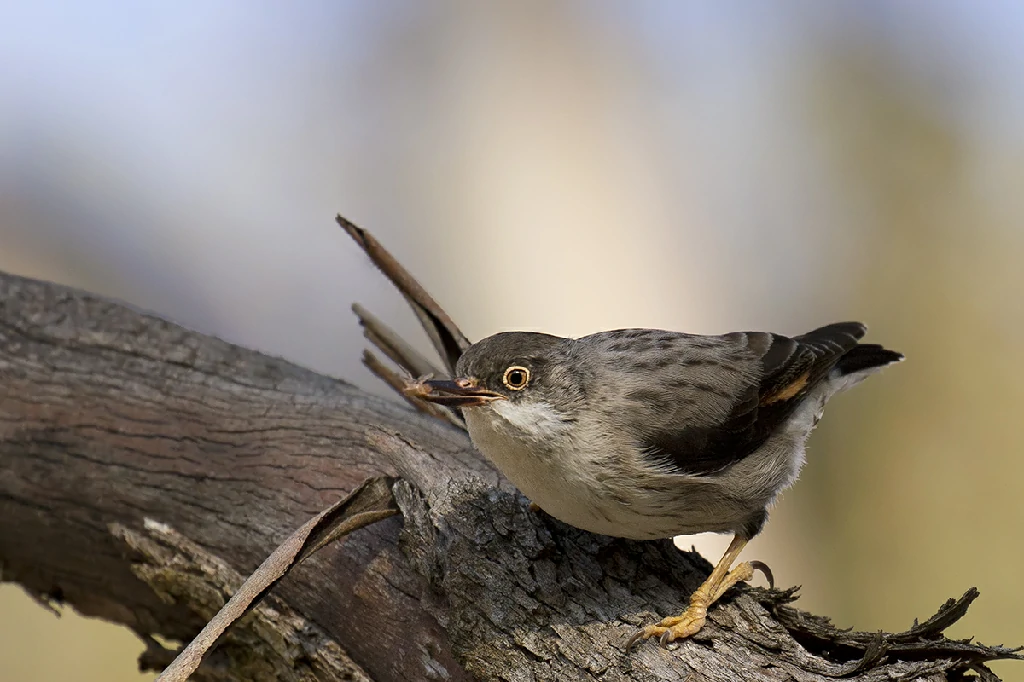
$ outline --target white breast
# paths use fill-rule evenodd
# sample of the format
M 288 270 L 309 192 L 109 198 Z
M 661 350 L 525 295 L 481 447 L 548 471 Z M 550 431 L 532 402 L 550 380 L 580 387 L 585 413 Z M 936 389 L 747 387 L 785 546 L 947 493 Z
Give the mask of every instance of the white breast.
M 556 510 L 565 507 L 568 514 L 573 499 L 579 495 L 573 493 L 581 484 L 565 465 L 563 453 L 570 438 L 569 425 L 559 418 L 552 407 L 545 403 L 518 406 L 506 401 L 497 401 L 486 408 L 468 409 L 464 412 L 470 436 L 479 450 L 498 467 L 504 475 L 534 502 L 558 518 L 563 518 Z M 526 439 L 523 434 L 535 432 L 538 437 Z
M 467 409 L 464 413 L 471 438 L 479 450 L 498 467 L 505 476 L 531 500 L 552 516 L 575 527 L 601 534 L 642 539 L 668 537 L 676 533 L 671 530 L 672 519 L 660 520 L 623 499 L 631 491 L 619 481 L 617 500 L 608 494 L 607 485 L 608 471 L 594 457 L 584 455 L 573 436 L 572 424 L 562 420 L 552 406 L 546 403 L 516 404 L 504 401 L 497 401 L 484 408 Z

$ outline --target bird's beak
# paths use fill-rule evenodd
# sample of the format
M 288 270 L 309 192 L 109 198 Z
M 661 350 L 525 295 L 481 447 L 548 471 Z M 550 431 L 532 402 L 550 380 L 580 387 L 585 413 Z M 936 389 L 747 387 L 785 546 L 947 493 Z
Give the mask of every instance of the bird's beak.
M 480 387 L 478 380 L 470 378 L 460 378 L 453 380 L 421 380 L 407 385 L 404 391 L 406 395 L 414 396 L 433 403 L 455 407 L 475 407 L 485 405 L 497 400 L 507 400 L 505 396 L 497 392 Z

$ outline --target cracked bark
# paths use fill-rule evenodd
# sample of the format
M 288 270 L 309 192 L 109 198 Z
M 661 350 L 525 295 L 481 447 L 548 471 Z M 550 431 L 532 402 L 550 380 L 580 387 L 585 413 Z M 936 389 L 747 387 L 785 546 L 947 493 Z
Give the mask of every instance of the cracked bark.
M 188 641 L 251 571 L 294 529 L 370 476 L 399 476 L 393 493 L 403 514 L 357 531 L 296 567 L 255 612 L 240 621 L 201 668 L 198 679 L 503 680 L 803 680 L 955 679 L 989 659 L 1012 656 L 1011 650 L 944 640 L 940 631 L 964 612 L 972 593 L 917 630 L 899 635 L 845 633 L 788 605 L 787 593 L 742 588 L 711 611 L 709 627 L 672 652 L 648 643 L 626 656 L 621 646 L 638 625 L 679 610 L 710 568 L 698 555 L 676 551 L 669 541 L 641 543 L 590 535 L 528 510 L 527 501 L 475 454 L 464 433 L 402 405 L 368 395 L 347 383 L 191 331 L 117 303 L 51 284 L 0 274 L 0 578 L 17 582 L 44 601 L 68 602 L 81 612 L 129 626 L 149 643 L 144 663 L 162 667 L 174 653 L 160 647 L 152 635 Z

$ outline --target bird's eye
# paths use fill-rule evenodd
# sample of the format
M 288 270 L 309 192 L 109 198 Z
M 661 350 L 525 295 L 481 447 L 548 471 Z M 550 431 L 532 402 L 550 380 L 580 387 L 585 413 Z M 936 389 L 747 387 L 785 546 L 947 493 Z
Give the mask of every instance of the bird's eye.
M 512 390 L 521 390 L 526 387 L 530 379 L 530 372 L 528 368 L 520 366 L 513 366 L 506 369 L 503 378 L 503 382 L 506 387 Z

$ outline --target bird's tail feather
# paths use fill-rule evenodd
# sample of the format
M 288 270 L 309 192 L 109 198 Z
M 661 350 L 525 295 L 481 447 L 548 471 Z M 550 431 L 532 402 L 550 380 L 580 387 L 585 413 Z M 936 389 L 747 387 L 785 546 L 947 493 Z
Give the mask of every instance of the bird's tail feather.
M 903 360 L 904 356 L 900 353 L 887 349 L 878 344 L 858 344 L 839 359 L 835 366 L 841 375 L 851 374 L 882 367 L 889 364 Z

